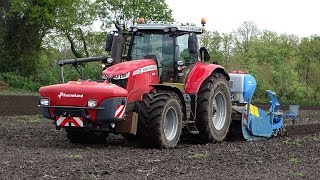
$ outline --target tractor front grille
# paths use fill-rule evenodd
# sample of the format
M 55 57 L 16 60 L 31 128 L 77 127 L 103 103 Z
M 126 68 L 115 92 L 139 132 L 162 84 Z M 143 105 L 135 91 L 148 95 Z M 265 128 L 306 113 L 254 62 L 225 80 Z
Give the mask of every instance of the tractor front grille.
M 127 83 L 128 78 L 124 79 L 111 79 L 111 83 L 115 84 L 125 89 L 126 89 Z

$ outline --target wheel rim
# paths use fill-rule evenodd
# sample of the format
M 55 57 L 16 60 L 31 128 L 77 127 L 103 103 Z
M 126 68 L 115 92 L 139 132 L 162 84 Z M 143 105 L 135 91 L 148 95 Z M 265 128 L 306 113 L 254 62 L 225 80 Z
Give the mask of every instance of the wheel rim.
M 219 92 L 220 93 L 217 93 L 213 100 L 213 110 L 212 108 L 213 115 L 212 119 L 213 123 L 215 129 L 220 130 L 222 129 L 225 123 L 226 119 L 226 110 L 227 110 L 225 98 L 223 94 Z
M 174 139 L 177 133 L 178 125 L 178 116 L 176 110 L 172 107 L 171 107 L 166 111 L 164 119 L 164 123 L 163 128 L 166 139 L 170 141 Z

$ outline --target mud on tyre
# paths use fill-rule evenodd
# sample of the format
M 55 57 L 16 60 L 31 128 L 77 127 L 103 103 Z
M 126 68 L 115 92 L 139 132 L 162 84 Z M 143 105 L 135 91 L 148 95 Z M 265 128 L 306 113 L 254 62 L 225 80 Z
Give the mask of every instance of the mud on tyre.
M 231 121 L 231 101 L 230 94 L 227 81 L 225 76 L 217 73 L 212 75 L 207 78 L 200 88 L 198 96 L 197 114 L 196 125 L 199 131 L 199 138 L 200 142 L 204 143 L 209 142 L 220 142 L 224 140 L 228 132 Z
M 140 128 L 141 136 L 141 142 L 143 146 L 149 147 L 170 148 L 174 148 L 178 143 L 180 139 L 181 132 L 182 126 L 182 119 L 183 115 L 181 102 L 179 98 L 175 93 L 167 91 L 160 91 L 158 92 L 152 93 L 144 95 L 143 100 L 140 104 L 140 110 L 139 115 L 138 128 Z

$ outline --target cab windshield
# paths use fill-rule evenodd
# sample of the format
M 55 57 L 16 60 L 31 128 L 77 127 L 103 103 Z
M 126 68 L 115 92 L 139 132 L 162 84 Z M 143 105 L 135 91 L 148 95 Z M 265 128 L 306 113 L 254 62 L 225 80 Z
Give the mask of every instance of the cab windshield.
M 154 59 L 158 61 L 158 63 L 165 65 L 174 64 L 174 49 L 176 48 L 177 53 L 177 57 L 176 61 L 181 60 L 187 63 L 193 63 L 198 60 L 190 54 L 188 50 L 188 39 L 189 35 L 187 34 L 178 35 L 176 38 L 176 46 L 174 46 L 174 37 L 169 34 L 159 33 L 143 33 L 142 32 L 135 34 L 130 54 L 131 60 L 138 60 L 152 57 Z
M 174 56 L 173 55 L 174 49 L 173 42 L 173 38 L 172 36 L 171 38 L 169 34 L 155 34 L 139 33 L 134 37 L 134 41 L 133 42 L 130 56 L 132 60 L 136 60 L 143 59 L 147 58 L 147 57 L 155 59 L 158 63 L 162 63 L 163 59 L 166 58 L 168 62 L 169 61 L 173 61 Z

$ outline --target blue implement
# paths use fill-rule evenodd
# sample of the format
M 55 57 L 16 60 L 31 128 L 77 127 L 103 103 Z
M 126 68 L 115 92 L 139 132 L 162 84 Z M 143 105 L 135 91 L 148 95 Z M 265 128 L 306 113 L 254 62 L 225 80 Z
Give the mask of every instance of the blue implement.
M 289 118 L 292 122 L 294 124 L 298 117 L 299 111 L 299 105 L 290 105 L 289 108 L 289 113 L 285 114 L 283 114 L 284 117 Z
M 267 90 L 267 93 L 270 99 L 271 106 L 269 110 L 270 111 L 265 111 L 251 104 L 250 103 L 250 99 L 249 101 L 242 113 L 242 131 L 243 135 L 246 140 L 260 140 L 269 138 L 278 134 L 280 131 L 283 125 L 283 114 L 279 109 L 280 105 L 275 93 L 273 91 Z

